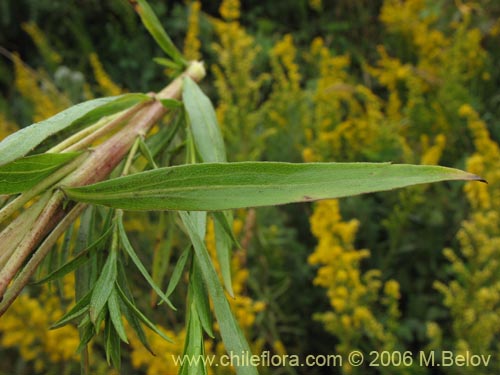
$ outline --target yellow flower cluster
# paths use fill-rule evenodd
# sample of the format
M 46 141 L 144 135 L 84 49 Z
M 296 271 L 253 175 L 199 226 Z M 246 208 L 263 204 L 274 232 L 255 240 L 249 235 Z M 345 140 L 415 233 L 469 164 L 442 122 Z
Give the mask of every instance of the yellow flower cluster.
M 0 112 L 0 140 L 1 140 L 6 137 L 10 134 L 17 130 L 18 126 L 7 118 L 7 117 L 4 112 Z
M 221 15 L 226 20 L 211 19 L 219 42 L 211 45 L 218 58 L 218 64 L 211 67 L 215 80 L 214 84 L 220 100 L 216 110 L 218 120 L 227 142 L 228 154 L 233 155 L 239 160 L 251 160 L 256 158 L 262 150 L 262 138 L 256 129 L 259 124 L 259 114 L 257 110 L 261 100 L 260 91 L 262 85 L 268 78 L 267 74 L 260 74 L 255 77 L 253 72 L 254 64 L 260 49 L 256 44 L 254 38 L 247 33 L 237 20 L 239 16 L 239 0 L 227 0 L 222 2 L 220 9 Z
M 468 183 L 465 187 L 465 191 L 471 205 L 476 209 L 500 209 L 500 149 L 498 144 L 491 139 L 486 124 L 480 118 L 477 112 L 469 104 L 463 104 L 459 110 L 459 115 L 467 120 L 468 126 L 473 138 L 476 151 L 467 161 L 467 170 L 480 176 L 488 181 L 488 185 L 484 184 L 477 184 Z
M 78 363 L 79 357 L 76 352 L 79 342 L 78 330 L 73 325 L 68 325 L 59 329 L 49 330 L 50 325 L 54 323 L 62 316 L 61 299 L 46 286 L 44 286 L 41 293 L 35 297 L 31 297 L 27 294 L 21 294 L 0 320 L 0 342 L 2 347 L 9 348 L 17 348 L 25 361 L 32 361 L 34 367 L 37 372 L 43 372 L 57 364 L 68 364 L 68 362 Z M 66 277 L 63 284 L 63 293 L 66 298 L 71 298 L 74 285 L 72 278 Z
M 313 159 L 319 160 L 323 158 L 328 160 L 357 161 L 366 160 L 369 154 L 377 154 L 382 147 L 386 147 L 385 136 L 393 137 L 387 124 L 382 128 L 384 117 L 382 110 L 382 102 L 370 89 L 363 85 L 353 83 L 351 78 L 347 71 L 350 64 L 349 56 L 332 56 L 322 39 L 316 38 L 311 45 L 311 60 L 317 60 L 319 75 L 316 91 L 313 98 L 314 102 L 314 128 L 311 135 L 310 130 L 306 130 L 306 138 L 311 140 L 312 146 L 321 157 L 312 155 Z M 311 160 L 311 155 L 306 154 L 302 156 Z M 381 142 L 374 142 L 377 138 Z
M 220 14 L 225 21 L 235 21 L 239 19 L 240 17 L 240 1 L 238 0 L 223 0 L 219 8 L 219 10 Z
M 321 11 L 322 9 L 323 3 L 322 5 L 322 0 L 309 0 L 309 5 L 313 10 L 317 11 Z
M 444 134 L 440 134 L 436 136 L 434 145 L 430 146 L 429 143 L 429 137 L 425 134 L 421 136 L 422 149 L 421 160 L 421 164 L 428 165 L 437 165 L 442 155 L 444 149 L 446 145 L 446 138 Z
M 188 26 L 186 36 L 184 42 L 184 48 L 183 53 L 185 57 L 189 60 L 199 60 L 201 56 L 200 51 L 201 43 L 198 37 L 199 35 L 199 25 L 200 19 L 201 1 L 192 1 L 189 5 L 189 9 Z
M 156 375 L 160 374 L 171 375 L 176 375 L 180 368 L 175 364 L 173 356 L 182 356 L 183 352 L 185 337 L 185 329 L 178 333 L 168 330 L 160 328 L 167 337 L 171 338 L 173 342 L 168 342 L 156 334 L 149 330 L 145 332 L 148 341 L 154 354 L 154 356 L 145 348 L 141 342 L 132 331 L 131 329 L 127 329 L 131 349 L 131 362 L 134 368 L 139 369 L 144 369 L 147 375 Z
M 468 351 L 494 355 L 494 363 L 500 363 L 500 347 L 499 343 L 500 333 L 500 262 L 500 151 L 498 144 L 491 139 L 486 125 L 480 118 L 477 112 L 467 103 L 459 108 L 459 115 L 466 119 L 477 152 L 467 159 L 467 169 L 487 179 L 490 184 L 466 183 L 465 190 L 473 211 L 469 218 L 463 222 L 457 237 L 460 247 L 460 252 L 448 248 L 443 251 L 450 264 L 455 278 L 447 284 L 436 281 L 435 286 L 443 295 L 445 304 L 449 309 L 453 320 L 452 335 L 457 353 Z M 437 328 L 428 332 L 432 340 L 439 343 L 439 338 L 442 334 L 442 330 Z M 499 371 L 500 367 L 496 366 L 488 371 Z M 470 369 L 466 374 L 481 373 Z
M 100 60 L 96 53 L 91 53 L 89 56 L 90 63 L 92 67 L 94 74 L 96 80 L 103 95 L 115 96 L 123 93 L 123 90 L 119 86 L 114 83 L 104 69 Z
M 50 85 L 44 84 L 47 80 L 42 71 L 36 72 L 27 67 L 17 54 L 13 54 L 15 81 L 15 85 L 20 94 L 33 105 L 33 122 L 39 122 L 61 111 L 69 105 L 68 100 L 59 93 Z
M 327 331 L 335 335 L 339 339 L 338 352 L 345 354 L 354 349 L 359 349 L 362 343 L 371 342 L 374 348 L 388 348 L 395 344 L 395 338 L 391 330 L 396 323 L 399 316 L 398 301 L 400 297 L 399 284 L 394 280 L 389 280 L 384 284 L 380 279 L 381 273 L 377 270 L 361 271 L 361 261 L 371 255 L 367 249 L 359 250 L 355 249 L 353 244 L 359 224 L 358 220 L 343 221 L 340 212 L 338 200 L 328 200 L 317 203 L 310 219 L 312 232 L 318 240 L 318 244 L 308 260 L 310 264 L 320 266 L 313 284 L 326 288 L 332 309 L 328 312 L 317 314 L 316 318 L 323 322 Z M 376 312 L 385 307 L 387 320 L 383 322 L 376 317 Z M 344 372 L 349 373 L 349 369 L 345 367 Z
M 35 23 L 31 22 L 23 23 L 22 22 L 21 26 L 24 31 L 29 34 L 42 56 L 49 65 L 56 66 L 62 62 L 62 58 L 60 54 L 59 54 L 51 48 L 44 34 Z

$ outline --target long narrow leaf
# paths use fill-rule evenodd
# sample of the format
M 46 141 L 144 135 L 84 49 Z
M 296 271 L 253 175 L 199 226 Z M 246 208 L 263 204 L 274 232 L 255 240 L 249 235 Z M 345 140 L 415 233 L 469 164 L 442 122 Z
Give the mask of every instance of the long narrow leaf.
M 220 129 L 217 122 L 215 111 L 209 98 L 205 95 L 194 81 L 188 77 L 185 77 L 183 83 L 183 99 L 186 110 L 190 119 L 191 127 L 196 147 L 201 157 L 204 162 L 226 162 L 226 153 L 224 143 Z
M 270 162 L 242 162 L 240 163 L 207 163 L 167 167 L 126 176 L 91 185 L 74 188 L 64 187 L 65 194 L 73 200 L 128 210 L 220 210 L 249 207 L 264 206 L 342 197 L 403 187 L 417 184 L 451 180 L 481 180 L 478 176 L 455 169 L 437 166 L 378 163 L 309 163 L 301 164 Z
M 97 250 L 100 249 L 100 246 L 105 243 L 111 231 L 109 230 L 112 228 L 108 228 L 100 237 L 85 249 L 80 252 L 72 259 L 63 265 L 59 268 L 55 270 L 45 277 L 35 282 L 34 284 L 40 284 L 60 278 L 69 273 L 80 267 L 81 265 L 86 263 Z
M 191 298 L 195 301 L 197 314 L 203 328 L 208 335 L 212 338 L 214 338 L 212 315 L 210 310 L 210 306 L 207 294 L 206 286 L 202 277 L 201 271 L 197 260 L 193 261 L 192 270 L 190 276 Z
M 113 289 L 113 286 L 117 276 L 117 265 L 116 267 L 117 256 L 116 251 L 112 250 L 109 255 L 98 279 L 94 287 L 90 303 L 90 316 L 91 320 L 96 326 L 98 328 L 97 324 L 99 316 L 103 310 L 110 295 Z
M 162 26 L 160 22 L 146 0 L 137 0 L 136 10 L 140 17 L 143 24 L 153 37 L 165 53 L 177 63 L 184 63 L 182 56 Z
M 21 158 L 0 166 L 0 194 L 16 194 L 30 189 L 59 168 L 79 155 L 81 153 L 63 153 L 59 154 L 40 154 Z
M 77 302 L 74 307 L 67 312 L 55 323 L 49 329 L 55 329 L 63 326 L 67 324 L 71 321 L 81 316 L 89 310 L 89 305 L 91 297 L 91 290 L 86 295 Z
M 107 104 L 117 101 L 121 101 L 124 96 L 109 97 L 90 100 L 71 107 L 47 119 L 24 128 L 10 135 L 0 142 L 0 165 L 3 165 L 25 155 L 49 137 L 63 130 L 71 127 L 81 119 L 84 118 L 94 117 L 91 112 Z M 113 114 L 125 108 L 111 105 L 111 110 L 106 110 L 100 109 L 93 113 L 101 116 Z M 127 96 L 136 94 L 124 94 Z M 103 107 L 109 109 L 110 107 Z
M 218 260 L 224 285 L 231 297 L 234 297 L 234 292 L 232 287 L 231 272 L 231 257 L 233 241 L 226 228 L 225 227 L 228 223 L 233 221 L 232 212 L 224 211 L 220 212 L 216 212 L 222 217 L 222 219 L 214 221 L 214 225 L 216 245 L 217 260 Z
M 174 342 L 167 336 L 155 325 L 129 300 L 121 289 L 118 284 L 116 284 L 117 290 L 119 295 L 126 306 L 131 310 L 134 315 L 148 327 L 157 334 L 165 340 L 169 342 Z
M 178 284 L 180 280 L 190 254 L 190 244 L 182 253 L 179 258 L 172 272 L 169 283 L 167 287 L 166 296 L 170 296 L 175 289 Z
M 120 305 L 117 292 L 114 287 L 108 299 L 108 305 L 109 315 L 112 322 L 118 335 L 119 335 L 120 339 L 126 343 L 128 343 L 126 332 L 121 317 L 121 312 Z
M 204 279 L 213 304 L 215 315 L 218 321 L 223 342 L 228 353 L 235 353 L 250 354 L 250 348 L 242 332 L 231 311 L 231 309 L 210 258 L 203 239 L 198 235 L 195 224 L 193 222 L 190 215 L 186 212 L 180 212 L 182 220 L 187 230 L 194 247 L 196 256 Z M 238 375 L 258 375 L 256 368 L 252 366 L 237 366 L 236 370 Z
M 151 277 L 142 263 L 138 257 L 129 241 L 122 221 L 118 219 L 118 228 L 119 232 L 120 240 L 125 250 L 134 264 L 148 283 L 164 302 L 166 302 L 173 310 L 177 310 L 176 309 L 165 294 L 163 292 L 156 284 Z

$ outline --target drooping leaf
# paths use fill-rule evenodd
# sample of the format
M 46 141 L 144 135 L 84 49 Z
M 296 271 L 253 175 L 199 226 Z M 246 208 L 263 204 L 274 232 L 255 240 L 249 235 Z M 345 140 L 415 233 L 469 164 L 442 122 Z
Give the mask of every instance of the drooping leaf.
M 135 174 L 81 187 L 63 189 L 69 198 L 79 201 L 129 210 L 222 210 L 238 208 L 275 205 L 349 196 L 404 187 L 417 184 L 451 180 L 481 180 L 478 176 L 455 169 L 437 166 L 378 163 L 306 163 L 302 164 L 271 162 L 243 162 L 239 163 L 206 163 L 167 167 Z
M 124 303 L 137 318 L 141 321 L 149 328 L 165 340 L 169 342 L 174 342 L 167 336 L 142 313 L 127 297 L 118 285 L 116 283 L 118 293 Z
M 191 253 L 190 249 L 191 245 L 189 245 L 182 253 L 179 258 L 172 272 L 169 283 L 167 287 L 166 296 L 170 296 L 175 289 L 178 284 L 180 280 L 188 259 Z
M 201 157 L 204 162 L 226 162 L 226 153 L 224 143 L 221 132 L 216 119 L 215 111 L 211 102 L 194 81 L 188 77 L 185 77 L 183 83 L 183 101 L 190 120 L 192 132 L 196 147 Z
M 159 167 L 158 166 L 154 160 L 153 156 L 151 151 L 147 145 L 143 140 L 142 138 L 139 138 L 139 147 L 141 151 L 141 152 L 147 160 L 153 169 L 157 169 Z
M 89 310 L 89 305 L 91 297 L 91 291 L 90 291 L 76 303 L 74 307 L 67 312 L 55 323 L 49 329 L 54 329 L 59 328 L 67 324 L 71 321 L 81 316 Z
M 104 244 L 108 237 L 110 233 L 110 228 L 108 228 L 100 237 L 85 249 L 80 252 L 72 259 L 66 263 L 43 278 L 35 282 L 34 284 L 40 284 L 60 278 L 80 267 L 82 264 L 86 263 L 97 250 Z
M 216 253 L 220 268 L 221 273 L 225 287 L 231 297 L 234 297 L 234 292 L 232 287 L 231 272 L 231 257 L 233 241 L 231 235 L 229 235 L 226 226 L 230 226 L 228 223 L 233 221 L 232 214 L 230 211 L 224 211 L 220 212 L 215 212 L 215 214 L 220 214 L 214 222 L 214 226 L 216 245 Z
M 192 300 L 195 301 L 197 314 L 203 328 L 208 335 L 212 338 L 214 338 L 212 316 L 211 312 L 205 284 L 197 261 L 195 260 L 192 265 L 192 270 L 190 274 L 190 289 L 192 293 L 191 296 Z
M 240 328 L 231 311 L 231 309 L 210 258 L 203 239 L 198 235 L 196 227 L 192 220 L 191 216 L 186 212 L 180 212 L 181 218 L 185 226 L 195 250 L 196 258 L 199 263 L 200 269 L 208 291 L 213 303 L 214 312 L 220 328 L 220 332 L 227 352 L 240 354 L 251 353 L 249 346 Z M 236 369 L 238 375 L 258 375 L 257 369 L 252 366 L 244 366 L 238 362 Z
M 0 166 L 0 194 L 14 194 L 29 190 L 63 165 L 74 159 L 79 153 L 56 153 L 52 154 L 46 153 L 21 158 Z
M 120 239 L 121 244 L 122 242 L 123 247 L 141 274 L 146 280 L 148 283 L 159 296 L 165 302 L 173 309 L 176 310 L 168 298 L 163 292 L 156 284 L 153 280 L 144 266 L 138 257 L 128 239 L 122 220 L 118 220 L 118 228 Z
M 92 119 L 96 119 L 102 116 L 110 115 L 126 108 L 131 105 L 141 100 L 146 100 L 147 96 L 140 94 L 125 94 L 125 95 L 95 99 L 80 103 L 65 110 L 47 119 L 24 128 L 8 136 L 0 142 L 0 166 L 24 156 L 49 137 L 63 130 L 71 128 L 77 123 L 80 127 L 86 124 Z M 135 98 L 130 103 L 127 98 Z
M 146 28 L 153 37 L 164 52 L 177 63 L 184 65 L 185 62 L 181 54 L 175 46 L 146 0 L 137 0 L 136 10 L 140 17 L 142 22 Z
M 90 305 L 90 317 L 92 322 L 98 327 L 99 316 L 105 307 L 114 285 L 117 275 L 117 256 L 116 251 L 111 251 L 97 280 L 93 290 Z
M 128 300 L 128 304 L 121 298 L 119 298 L 120 302 L 121 310 L 126 319 L 136 334 L 143 346 L 153 355 L 155 355 L 148 341 L 145 333 L 141 325 L 140 320 L 136 316 L 134 311 L 129 306 L 130 304 L 134 305 L 134 299 L 130 290 L 128 286 L 124 268 L 123 263 L 118 259 L 118 275 L 117 284 L 120 288 L 118 295 L 121 297 L 120 291 Z
M 203 334 L 202 327 L 198 315 L 196 301 L 191 301 L 189 304 L 189 312 L 187 322 L 186 336 L 183 354 L 183 356 L 188 356 L 191 358 L 200 358 L 204 355 Z M 195 364 L 188 361 L 184 361 L 178 375 L 201 375 L 206 374 L 206 369 L 202 361 L 199 361 Z
M 121 312 L 120 305 L 117 292 L 114 287 L 108 299 L 108 309 L 110 318 L 113 325 L 121 340 L 128 344 L 128 341 L 125 328 L 122 321 L 121 316 Z
M 109 366 L 112 364 L 119 372 L 121 365 L 121 346 L 120 337 L 117 332 L 114 325 L 107 319 L 104 331 L 104 336 L 106 347 L 106 358 Z

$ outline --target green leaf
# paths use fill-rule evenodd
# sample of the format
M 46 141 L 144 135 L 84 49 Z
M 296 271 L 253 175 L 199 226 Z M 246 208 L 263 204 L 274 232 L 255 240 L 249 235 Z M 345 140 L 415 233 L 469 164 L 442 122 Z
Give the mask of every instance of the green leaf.
M 114 287 L 107 301 L 110 318 L 121 340 L 128 344 L 126 332 L 121 317 L 121 312 L 120 305 L 117 292 Z
M 171 60 L 166 58 L 159 57 L 155 57 L 154 59 L 153 57 L 153 61 L 158 64 L 164 66 L 168 68 L 177 70 L 179 68 L 179 64 L 178 64 Z
M 71 321 L 79 317 L 85 313 L 89 310 L 89 305 L 91 297 L 91 290 L 77 302 L 73 308 L 72 308 L 66 313 L 55 323 L 49 329 L 55 329 L 63 326 L 67 324 Z
M 203 239 L 198 235 L 196 227 L 190 215 L 186 212 L 180 212 L 181 217 L 184 224 L 195 249 L 196 259 L 198 260 L 201 272 L 211 298 L 213 302 L 213 306 L 216 318 L 219 324 L 220 332 L 227 352 L 240 354 L 251 353 L 249 346 L 240 328 L 231 311 L 231 309 L 210 258 Z M 252 366 L 236 366 L 237 375 L 258 375 L 257 369 Z
M 117 276 L 117 265 L 116 267 L 117 256 L 116 251 L 111 251 L 109 255 L 98 279 L 94 287 L 90 303 L 90 316 L 91 320 L 94 324 L 97 323 L 99 315 L 103 310 L 113 289 L 113 286 Z
M 120 337 L 115 329 L 115 326 L 110 321 L 106 321 L 105 329 L 104 333 L 106 346 L 106 357 L 108 364 L 113 364 L 114 368 L 120 371 L 121 363 L 121 348 Z
M 234 297 L 234 292 L 232 287 L 231 274 L 231 256 L 233 240 L 231 235 L 228 234 L 228 229 L 232 234 L 232 230 L 226 228 L 233 220 L 232 213 L 227 211 L 220 212 L 214 212 L 214 214 L 220 214 L 214 217 L 219 218 L 214 221 L 214 225 L 216 245 L 216 251 L 221 273 L 225 287 L 231 297 Z
M 183 102 L 190 119 L 191 127 L 196 147 L 201 157 L 204 162 L 226 162 L 226 153 L 224 143 L 220 129 L 217 122 L 215 111 L 209 98 L 205 95 L 194 81 L 188 77 L 185 77 L 183 83 Z
M 102 117 L 111 115 L 126 109 L 134 105 L 145 101 L 152 100 L 150 96 L 140 93 L 128 93 L 118 96 L 114 96 L 115 99 L 105 104 L 90 111 L 80 118 L 71 124 L 72 127 L 82 128 L 92 124 L 98 121 Z
M 146 28 L 153 37 L 164 52 L 177 63 L 180 65 L 185 65 L 185 62 L 182 56 L 162 26 L 160 22 L 146 0 L 137 0 L 136 10 L 140 17 L 142 22 Z
M 80 342 L 76 352 L 79 353 L 84 349 L 85 349 L 87 344 L 91 341 L 91 339 L 95 336 L 96 332 L 95 328 L 90 321 L 89 319 L 85 324 L 80 327 Z
M 174 99 L 159 99 L 163 106 L 169 109 L 174 109 L 181 108 L 183 105 L 181 101 Z
M 183 354 L 183 356 L 194 358 L 200 358 L 204 355 L 203 334 L 202 328 L 199 317 L 198 317 L 196 301 L 192 301 L 189 305 L 190 308 L 187 320 L 187 327 L 185 343 Z M 193 375 L 206 374 L 206 369 L 202 361 L 198 361 L 194 363 L 185 360 L 179 372 L 180 375 L 188 375 L 195 374 Z
M 73 159 L 81 153 L 56 153 L 52 154 L 46 153 L 21 158 L 0 166 L 0 194 L 16 194 L 30 189 L 35 186 L 41 181 L 65 164 Z
M 90 100 L 71 107 L 47 119 L 24 128 L 8 136 L 0 142 L 0 166 L 8 163 L 25 155 L 49 137 L 65 129 L 72 127 L 76 123 L 81 125 L 89 122 L 81 120 L 87 115 L 87 118 L 95 116 L 90 113 L 95 110 L 94 114 L 100 112 L 100 116 L 109 115 L 124 108 L 119 109 L 113 107 L 113 111 L 103 110 L 98 108 L 115 101 L 120 101 L 123 96 L 109 97 Z M 138 94 L 126 94 L 125 96 L 132 95 Z
M 332 198 L 337 198 L 365 193 L 387 190 L 418 184 L 450 180 L 481 180 L 478 176 L 455 169 L 437 166 L 378 163 L 307 163 L 301 164 L 270 162 L 243 162 L 239 163 L 206 163 L 167 167 L 135 174 L 81 187 L 63 189 L 69 198 L 78 201 L 130 210 L 222 210 L 238 208 L 276 205 L 297 202 L 304 202 Z
M 173 310 L 177 310 L 176 309 L 168 298 L 163 292 L 156 284 L 153 280 L 140 260 L 136 254 L 132 246 L 129 241 L 126 233 L 124 228 L 122 220 L 118 220 L 118 228 L 121 242 L 125 250 L 129 256 L 132 261 L 138 269 L 147 282 L 163 301 L 167 303 Z
M 147 145 L 143 140 L 142 138 L 139 138 L 139 147 L 141 151 L 141 152 L 147 160 L 153 169 L 157 169 L 159 167 L 158 166 L 154 160 L 153 155 L 151 151 Z
M 192 270 L 190 274 L 190 283 L 192 295 L 192 299 L 196 302 L 197 315 L 201 322 L 202 326 L 205 331 L 211 338 L 215 338 L 212 326 L 213 325 L 211 312 L 205 284 L 204 283 L 201 272 L 199 268 L 198 261 L 195 259 L 192 266 Z
M 124 302 L 122 298 L 120 298 L 120 302 L 121 310 L 132 328 L 143 345 L 152 355 L 155 355 L 148 341 L 144 331 L 141 325 L 139 320 L 132 309 L 128 307 L 129 305 Z M 118 278 L 117 283 L 120 288 L 121 292 L 125 295 L 129 303 L 134 304 L 134 299 L 130 290 L 127 284 L 123 263 L 119 259 L 118 264 Z M 119 291 L 119 296 L 121 296 Z
M 175 289 L 181 279 L 182 273 L 184 269 L 190 254 L 191 254 L 190 249 L 191 245 L 188 245 L 182 253 L 179 258 L 172 272 L 169 283 L 167 287 L 166 296 L 170 296 Z
M 78 253 L 73 259 L 69 261 L 59 268 L 55 270 L 45 277 L 35 282 L 34 284 L 40 284 L 60 278 L 78 268 L 83 264 L 85 264 L 92 256 L 105 242 L 109 236 L 110 232 L 110 228 L 109 227 L 101 237 L 100 237 L 85 249 Z
M 118 292 L 121 298 L 124 303 L 137 318 L 141 321 L 154 332 L 165 340 L 169 342 L 174 342 L 167 336 L 155 325 L 139 310 L 137 308 L 126 296 L 119 286 L 120 285 L 116 284 Z

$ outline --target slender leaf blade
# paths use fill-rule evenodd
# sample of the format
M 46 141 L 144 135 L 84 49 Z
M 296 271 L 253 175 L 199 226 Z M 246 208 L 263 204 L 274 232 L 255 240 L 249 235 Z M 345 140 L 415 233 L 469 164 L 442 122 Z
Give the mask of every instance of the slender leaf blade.
M 72 259 L 57 269 L 52 272 L 48 275 L 37 281 L 33 284 L 40 284 L 60 278 L 71 272 L 75 270 L 90 260 L 93 255 L 105 242 L 109 236 L 112 228 L 108 228 L 100 237 L 85 249 L 80 252 Z
M 89 310 L 89 305 L 91 297 L 91 290 L 86 295 L 77 302 L 74 307 L 73 307 L 67 312 L 55 323 L 49 329 L 54 329 L 59 328 L 67 324 L 74 319 L 78 318 Z
M 233 242 L 231 237 L 228 233 L 221 221 L 228 223 L 233 221 L 232 213 L 227 211 L 217 212 L 215 213 L 220 213 L 223 218 L 222 220 L 215 220 L 214 225 L 216 245 L 216 252 L 224 285 L 231 297 L 234 297 L 234 292 L 232 287 L 231 274 L 231 260 L 232 246 Z
M 126 343 L 128 343 L 125 327 L 123 324 L 121 317 L 121 312 L 120 305 L 116 288 L 113 288 L 111 293 L 107 302 L 108 306 L 108 309 L 111 321 L 113 323 L 114 327 L 120 338 L 120 339 Z
M 180 280 L 185 267 L 191 253 L 190 248 L 190 244 L 182 253 L 179 258 L 172 272 L 169 283 L 167 287 L 167 290 L 165 294 L 167 297 L 170 296 L 175 289 L 178 284 Z
M 437 166 L 378 163 L 305 163 L 301 164 L 272 162 L 241 162 L 239 163 L 206 163 L 167 167 L 135 174 L 81 187 L 63 189 L 69 198 L 79 201 L 129 210 L 166 210 L 213 211 L 239 208 L 265 206 L 343 197 L 398 188 L 418 184 L 450 180 L 481 180 L 478 176 L 455 169 Z
M 196 258 L 198 260 L 201 272 L 211 298 L 212 298 L 215 315 L 218 321 L 223 342 L 228 353 L 251 353 L 249 346 L 242 332 L 231 311 L 231 309 L 217 275 L 203 240 L 198 234 L 195 224 L 190 215 L 186 212 L 180 212 L 181 218 L 186 228 L 195 250 Z M 236 370 L 238 375 L 258 375 L 257 369 L 252 366 L 242 366 L 238 363 Z
M 90 302 L 90 316 L 91 320 L 96 326 L 98 328 L 97 324 L 99 316 L 105 307 L 109 297 L 113 289 L 113 286 L 117 277 L 117 264 L 116 266 L 117 256 L 116 251 L 111 251 L 108 257 L 100 275 L 94 287 Z
M 143 24 L 156 41 L 163 51 L 176 62 L 184 64 L 184 60 L 180 52 L 175 46 L 163 27 L 152 9 L 149 5 L 146 0 L 137 0 L 136 10 L 140 17 Z
M 202 326 L 205 331 L 211 338 L 215 338 L 212 326 L 213 326 L 212 317 L 210 306 L 207 294 L 206 288 L 197 260 L 195 260 L 192 266 L 192 270 L 190 274 L 190 283 L 192 294 L 192 298 L 195 302 L 196 307 L 197 315 Z
M 215 111 L 211 102 L 208 98 L 194 81 L 188 77 L 185 77 L 183 83 L 183 102 L 190 119 L 192 132 L 196 147 L 201 157 L 204 162 L 226 162 L 226 153 L 223 138 L 216 117 Z
M 45 153 L 21 158 L 0 166 L 0 194 L 16 194 L 30 189 L 59 168 L 79 155 L 81 153 Z
M 142 275 L 157 294 L 165 302 L 174 310 L 176 309 L 168 298 L 153 280 L 144 266 L 138 257 L 129 241 L 122 221 L 118 219 L 118 228 L 119 232 L 120 240 L 125 250 L 134 264 Z
M 121 100 L 122 96 L 115 96 L 86 101 L 73 106 L 47 119 L 24 128 L 8 136 L 0 142 L 0 165 L 6 164 L 27 154 L 46 139 L 51 136 L 61 131 L 71 127 L 76 122 L 81 119 L 92 111 L 116 100 Z M 100 116 L 112 114 L 116 112 L 102 111 Z
M 133 314 L 149 328 L 165 340 L 169 342 L 174 342 L 167 336 L 155 325 L 129 300 L 118 284 L 116 284 L 118 293 L 125 305 L 130 309 Z

